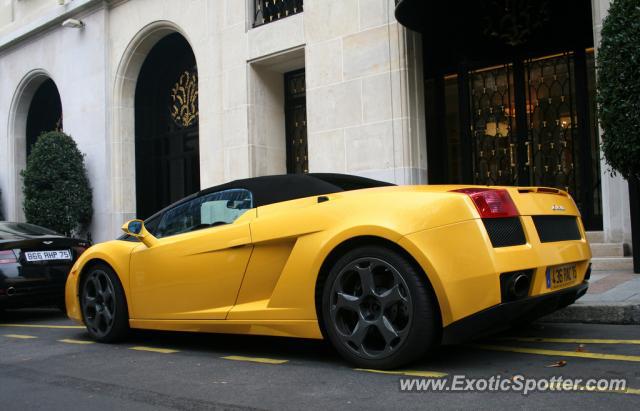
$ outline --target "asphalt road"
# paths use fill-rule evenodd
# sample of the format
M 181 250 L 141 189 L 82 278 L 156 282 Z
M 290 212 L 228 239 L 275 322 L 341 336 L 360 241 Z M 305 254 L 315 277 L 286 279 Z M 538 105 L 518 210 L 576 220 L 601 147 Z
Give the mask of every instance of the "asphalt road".
M 137 409 L 394 409 L 459 408 L 501 409 L 505 408 L 598 409 L 640 409 L 640 326 L 564 324 L 537 324 L 490 339 L 459 346 L 443 347 L 424 360 L 393 374 L 355 369 L 339 358 L 325 342 L 281 338 L 151 332 L 134 332 L 126 343 L 106 345 L 91 342 L 85 331 L 54 310 L 41 309 L 11 311 L 0 314 L 0 409 L 92 410 Z M 524 395 L 520 392 L 400 392 L 400 379 L 408 376 L 422 380 L 427 378 L 450 379 L 461 373 L 472 378 L 498 376 L 512 380 L 518 374 L 527 378 L 561 376 L 565 378 L 623 378 L 627 380 L 628 392 L 536 392 Z M 566 361 L 562 367 L 549 367 L 559 361 Z

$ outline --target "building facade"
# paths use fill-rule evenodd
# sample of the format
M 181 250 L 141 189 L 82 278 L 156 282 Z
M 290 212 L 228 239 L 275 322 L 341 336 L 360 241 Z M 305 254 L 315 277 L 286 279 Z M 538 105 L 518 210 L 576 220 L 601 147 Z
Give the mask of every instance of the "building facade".
M 0 165 L 3 215 L 9 220 L 23 220 L 20 170 L 24 168 L 31 147 L 41 132 L 60 128 L 73 137 L 84 154 L 94 196 L 94 219 L 90 230 L 96 242 L 116 237 L 123 220 L 145 216 L 194 191 L 237 178 L 289 172 L 335 172 L 356 174 L 401 184 L 452 183 L 544 184 L 567 189 L 575 196 L 589 229 L 602 230 L 607 241 L 626 242 L 630 240 L 628 193 L 624 180 L 610 176 L 598 153 L 598 127 L 593 111 L 593 58 L 609 0 L 567 0 L 572 8 L 552 11 L 542 19 L 554 30 L 552 36 L 533 31 L 527 53 L 504 59 L 506 47 L 479 32 L 453 30 L 467 19 L 485 13 L 501 1 L 486 0 L 487 6 L 476 11 L 461 1 L 450 10 L 429 4 L 434 30 L 410 30 L 395 19 L 396 1 L 389 0 L 0 0 Z M 563 42 L 562 23 L 587 22 L 575 36 Z M 535 108 L 541 105 L 554 116 L 550 119 L 534 117 Z M 554 124 L 552 140 L 545 140 L 549 121 Z M 543 95 L 562 102 L 542 103 Z M 529 144 L 520 143 L 532 134 Z M 549 166 L 560 172 L 548 173 Z M 551 42 L 555 47 L 540 47 Z

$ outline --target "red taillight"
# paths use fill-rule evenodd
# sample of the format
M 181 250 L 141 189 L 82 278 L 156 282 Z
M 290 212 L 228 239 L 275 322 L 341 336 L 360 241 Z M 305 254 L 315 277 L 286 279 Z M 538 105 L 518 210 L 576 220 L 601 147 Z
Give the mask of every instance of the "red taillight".
M 479 213 L 481 218 L 493 218 L 514 217 L 519 215 L 516 207 L 507 191 L 503 189 L 464 188 L 451 191 L 467 194 L 472 199 Z
M 16 255 L 13 250 L 0 250 L 0 264 L 5 264 L 16 263 L 17 259 Z

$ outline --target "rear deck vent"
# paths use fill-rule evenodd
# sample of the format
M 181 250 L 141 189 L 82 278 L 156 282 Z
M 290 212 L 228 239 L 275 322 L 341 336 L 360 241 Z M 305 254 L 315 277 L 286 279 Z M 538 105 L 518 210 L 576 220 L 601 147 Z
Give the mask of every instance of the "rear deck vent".
M 525 244 L 526 240 L 522 226 L 519 217 L 511 217 L 507 218 L 488 218 L 482 219 L 490 239 L 493 247 L 505 247 Z
M 577 218 L 574 216 L 532 216 L 541 243 L 575 240 L 579 240 L 582 238 L 578 227 Z

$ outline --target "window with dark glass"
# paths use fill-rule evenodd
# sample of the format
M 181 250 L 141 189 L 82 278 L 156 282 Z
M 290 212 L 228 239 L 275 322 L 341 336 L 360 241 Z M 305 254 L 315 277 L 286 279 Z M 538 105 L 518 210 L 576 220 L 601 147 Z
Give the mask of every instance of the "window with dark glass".
M 286 134 L 287 168 L 287 173 L 308 173 L 307 123 L 306 122 L 306 102 L 305 69 L 285 73 L 284 79 L 285 87 L 285 112 Z
M 254 0 L 254 17 L 253 26 L 255 27 L 275 21 L 285 18 L 303 11 L 303 0 Z

